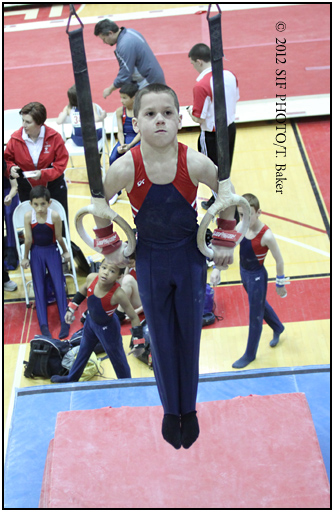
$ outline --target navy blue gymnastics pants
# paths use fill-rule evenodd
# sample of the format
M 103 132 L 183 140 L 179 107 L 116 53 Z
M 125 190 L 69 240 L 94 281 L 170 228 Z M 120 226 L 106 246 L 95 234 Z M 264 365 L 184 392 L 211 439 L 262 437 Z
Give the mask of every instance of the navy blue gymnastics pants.
M 139 239 L 136 252 L 136 268 L 138 285 L 143 307 L 149 330 L 151 341 L 153 367 L 160 397 L 165 414 L 172 414 L 176 415 L 185 414 L 196 410 L 196 401 L 199 373 L 199 353 L 206 280 L 206 260 L 197 247 L 196 238 L 190 241 L 171 244 L 158 244 L 150 245 L 143 242 Z
M 54 288 L 60 319 L 63 323 L 66 311 L 67 303 L 61 257 L 59 250 L 56 244 L 44 246 L 33 245 L 31 247 L 30 265 L 31 269 L 36 303 L 36 309 L 39 325 L 48 325 L 47 310 L 46 268 L 48 269 Z
M 88 312 L 84 326 L 82 340 L 81 338 L 80 348 L 74 363 L 67 377 L 67 382 L 75 382 L 79 380 L 88 361 L 98 341 L 100 341 L 112 364 L 118 379 L 127 378 L 131 378 L 131 373 L 124 350 L 122 342 L 122 337 L 120 331 L 120 324 L 117 316 L 113 314 L 109 322 L 104 325 L 100 325 L 93 321 Z M 65 380 L 62 377 L 62 382 Z
M 284 327 L 274 310 L 266 300 L 268 276 L 267 272 L 264 266 L 263 266 L 258 270 L 249 271 L 240 266 L 240 272 L 243 285 L 248 295 L 249 307 L 249 332 L 246 351 L 246 355 L 255 359 L 263 327 L 263 319 L 272 328 L 274 332 L 279 333 L 283 332 Z

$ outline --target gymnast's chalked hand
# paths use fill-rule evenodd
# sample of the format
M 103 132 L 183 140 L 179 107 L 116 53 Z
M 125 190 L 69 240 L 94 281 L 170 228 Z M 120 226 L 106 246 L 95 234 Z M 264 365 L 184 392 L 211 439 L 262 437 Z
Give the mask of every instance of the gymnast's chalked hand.
M 220 282 L 220 269 L 216 268 L 214 268 L 211 273 L 210 278 L 210 284 L 213 286 L 217 286 Z
M 118 267 L 123 268 L 130 265 L 131 260 L 128 258 L 124 256 L 124 251 L 127 246 L 127 242 L 122 242 L 122 243 L 120 247 L 115 251 L 109 254 L 105 255 L 106 262 L 109 263 L 115 263 Z
M 232 264 L 234 259 L 234 247 L 220 246 L 211 244 L 210 247 L 213 251 L 214 255 L 213 259 L 216 267 L 221 270 L 225 270 L 229 267 L 228 266 Z
M 276 287 L 276 291 L 277 293 L 281 298 L 285 298 L 287 295 L 287 291 L 285 287 L 285 286 L 281 287 Z

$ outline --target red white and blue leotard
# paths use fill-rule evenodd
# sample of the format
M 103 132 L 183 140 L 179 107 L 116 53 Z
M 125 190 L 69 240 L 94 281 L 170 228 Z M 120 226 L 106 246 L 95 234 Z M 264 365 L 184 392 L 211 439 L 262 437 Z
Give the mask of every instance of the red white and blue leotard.
M 260 231 L 254 238 L 250 240 L 244 237 L 240 244 L 240 272 L 243 285 L 248 295 L 249 307 L 249 331 L 247 345 L 245 354 L 251 359 L 255 359 L 263 327 L 263 319 L 276 333 L 280 333 L 284 330 L 283 326 L 274 310 L 266 300 L 268 276 L 267 272 L 264 266 L 264 261 L 268 251 L 268 246 L 261 246 L 261 241 L 265 232 L 269 229 L 265 224 Z
M 45 223 L 39 223 L 36 218 L 36 214 L 35 210 L 32 211 L 31 226 L 32 230 L 33 244 L 41 246 L 45 246 L 57 243 L 56 242 L 54 225 L 52 219 L 52 212 L 51 208 L 47 208 L 47 217 Z
M 122 121 L 124 138 L 124 144 L 130 144 L 136 136 L 137 134 L 133 129 L 132 121 L 132 117 L 127 116 L 126 107 L 123 107 Z M 112 151 L 109 158 L 109 166 L 118 158 L 122 156 L 117 150 L 120 145 L 118 141 Z M 136 146 L 140 144 L 140 140 L 136 145 Z
M 116 282 L 113 286 L 101 299 L 94 295 L 94 290 L 98 280 L 98 275 L 88 287 L 87 294 L 87 299 L 88 311 L 84 325 L 82 337 L 78 354 L 68 376 L 59 378 L 57 382 L 74 382 L 79 380 L 92 352 L 99 341 L 101 343 L 111 362 L 115 371 L 117 378 L 131 378 L 131 373 L 124 350 L 120 330 L 120 324 L 118 318 L 114 313 L 117 308 L 118 304 L 111 305 L 111 298 L 120 285 Z
M 240 245 L 240 264 L 244 269 L 249 270 L 255 270 L 261 267 L 264 263 L 264 261 L 268 251 L 268 246 L 261 246 L 261 241 L 264 234 L 269 228 L 268 226 L 264 225 L 258 234 L 252 239 L 248 239 L 244 237 Z
M 144 165 L 140 146 L 131 149 L 135 169 L 134 184 L 129 197 L 138 232 L 138 238 L 136 254 L 136 266 L 138 287 L 150 334 L 154 371 L 160 396 L 165 413 L 177 415 L 195 411 L 198 381 L 198 363 L 206 280 L 206 260 L 197 247 L 196 237 L 198 226 L 197 222 L 196 199 L 197 188 L 191 181 L 187 166 L 187 147 L 179 143 L 176 175 L 172 182 L 164 185 L 153 184 L 148 177 Z
M 142 158 L 140 146 L 135 148 L 131 151 L 135 167 L 135 178 L 133 187 L 128 195 L 139 236 L 149 242 L 162 244 L 179 241 L 193 235 L 197 225 L 197 205 L 196 200 L 197 188 L 190 179 L 187 166 L 187 146 L 178 143 L 178 156 L 177 171 L 173 182 L 165 185 L 153 184 L 148 178 Z
M 98 281 L 98 277 L 97 275 L 87 290 L 87 303 L 89 312 L 93 321 L 100 325 L 105 325 L 105 323 L 109 321 L 119 304 L 111 305 L 111 299 L 114 293 L 120 286 L 120 284 L 116 282 L 110 290 L 101 298 L 96 297 L 94 294 L 94 290 L 96 285 Z
M 33 209 L 31 220 L 32 240 L 30 264 L 32 275 L 35 296 L 37 317 L 40 325 L 48 325 L 47 312 L 46 279 L 46 269 L 47 269 L 53 285 L 61 321 L 63 322 L 66 311 L 67 305 L 65 286 L 60 253 L 56 243 L 55 232 L 55 228 L 52 219 L 52 210 L 48 207 L 46 223 L 39 223 L 36 218 L 36 213 Z

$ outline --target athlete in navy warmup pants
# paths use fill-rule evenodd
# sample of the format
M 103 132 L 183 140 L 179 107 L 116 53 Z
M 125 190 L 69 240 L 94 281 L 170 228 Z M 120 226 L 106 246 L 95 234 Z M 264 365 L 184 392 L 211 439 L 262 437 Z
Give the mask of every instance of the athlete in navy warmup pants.
M 268 277 L 267 271 L 264 265 L 264 260 L 268 250 L 267 246 L 261 246 L 261 240 L 268 227 L 265 225 L 254 239 L 247 239 L 246 237 L 241 241 L 240 248 L 240 272 L 243 285 L 248 295 L 249 305 L 249 332 L 245 356 L 250 361 L 255 359 L 263 327 L 263 319 L 273 329 L 274 333 L 280 334 L 284 331 L 284 327 L 273 309 L 266 300 Z
M 182 415 L 195 411 L 199 372 L 198 363 L 206 280 L 206 260 L 197 247 L 196 237 L 197 229 L 196 212 L 191 201 L 186 199 L 189 195 L 189 189 L 196 198 L 196 188 L 191 184 L 186 165 L 186 146 L 179 144 L 179 161 L 176 179 L 171 184 L 159 185 L 150 183 L 143 166 L 140 147 L 131 150 L 135 164 L 135 183 L 139 185 L 143 179 L 143 184 L 133 188 L 129 196 L 133 208 L 136 199 L 141 193 L 141 205 L 135 219 L 138 232 L 138 241 L 136 253 L 136 267 L 139 291 L 151 338 L 152 358 L 154 371 L 162 404 L 165 414 Z M 160 242 L 163 231 L 163 243 Z
M 101 299 L 95 296 L 93 292 L 97 279 L 90 287 L 87 303 L 88 309 L 83 331 L 83 335 L 80 344 L 80 349 L 68 376 L 60 376 L 56 375 L 51 378 L 51 382 L 74 382 L 78 381 L 82 374 L 92 352 L 97 343 L 100 341 L 112 364 L 118 379 L 131 378 L 131 373 L 124 350 L 120 330 L 120 323 L 118 317 L 114 314 L 108 315 L 103 307 Z
M 58 248 L 56 242 L 52 242 L 53 233 L 54 233 L 53 227 L 47 224 L 37 224 L 32 226 L 33 242 L 31 249 L 30 265 L 32 274 L 36 305 L 36 309 L 39 325 L 48 325 L 47 312 L 46 268 L 48 269 L 54 288 L 60 318 L 63 323 L 67 305 L 61 256 Z
M 263 327 L 263 319 L 272 328 L 275 333 L 283 333 L 284 327 L 277 315 L 266 299 L 268 276 L 266 268 L 263 266 L 257 270 L 247 270 L 240 266 L 240 272 L 243 285 L 248 295 L 249 305 L 249 332 L 246 351 L 245 353 L 249 359 L 255 359 Z

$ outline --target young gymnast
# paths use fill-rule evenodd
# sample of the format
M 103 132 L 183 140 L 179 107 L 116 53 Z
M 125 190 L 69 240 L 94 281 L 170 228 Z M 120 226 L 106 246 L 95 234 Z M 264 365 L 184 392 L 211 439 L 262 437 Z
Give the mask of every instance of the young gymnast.
M 120 89 L 120 95 L 122 104 L 123 105 L 116 110 L 116 115 L 118 130 L 118 141 L 111 153 L 109 159 L 110 166 L 115 160 L 123 155 L 133 147 L 140 143 L 140 134 L 136 133 L 133 129 L 132 123 L 134 98 L 136 93 L 138 90 L 138 85 L 135 83 L 125 83 Z M 109 204 L 111 205 L 115 203 L 119 195 L 121 195 L 121 191 L 117 191 L 119 192 L 110 200 Z
M 74 314 L 80 304 L 87 297 L 88 312 L 85 320 L 80 348 L 76 359 L 68 375 L 64 376 L 55 375 L 50 378 L 53 383 L 75 382 L 79 380 L 94 348 L 98 341 L 100 341 L 113 366 L 118 379 L 131 378 L 131 373 L 124 350 L 120 330 L 120 323 L 115 312 L 119 303 L 130 319 L 132 326 L 131 330 L 135 345 L 141 341 L 144 342 L 142 328 L 140 321 L 125 293 L 117 282 L 124 270 L 119 268 L 116 264 L 103 260 L 98 273 L 92 273 L 88 275 L 85 283 L 70 302 L 66 314 L 65 319 L 68 324 L 74 322 Z
M 122 106 L 116 110 L 116 115 L 118 131 L 118 141 L 111 152 L 109 160 L 110 165 L 118 158 L 140 142 L 140 134 L 135 132 L 132 125 L 133 111 L 133 107 L 135 95 L 138 90 L 137 84 L 131 83 L 125 83 L 120 89 L 120 95 Z
M 135 311 L 138 315 L 143 313 L 143 309 L 139 292 L 137 278 L 136 267 L 136 263 L 134 259 L 130 259 L 129 265 L 125 268 L 124 273 L 119 280 L 122 288 L 126 294 L 129 300 Z M 122 306 L 119 305 L 117 309 L 116 313 L 120 321 L 121 322 L 127 318 Z
M 84 146 L 83 141 L 81 125 L 80 114 L 78 103 L 77 94 L 75 85 L 74 85 L 68 89 L 67 94 L 69 102 L 60 113 L 56 121 L 58 125 L 59 124 L 63 124 L 68 116 L 70 118 L 72 125 L 72 130 L 71 139 L 65 143 L 69 149 L 69 143 L 74 143 L 75 146 Z M 103 109 L 99 114 L 98 111 L 98 106 L 93 102 L 93 109 L 95 122 L 99 122 L 106 118 L 107 114 Z M 97 138 L 99 141 L 102 137 L 102 128 L 98 128 L 96 132 L 97 132 Z
M 218 187 L 217 168 L 209 158 L 177 141 L 177 133 L 181 126 L 178 100 L 174 91 L 163 84 L 152 84 L 138 91 L 135 97 L 133 127 L 141 136 L 141 145 L 132 149 L 110 167 L 105 180 L 105 193 L 107 200 L 119 190 L 125 188 L 129 197 L 138 233 L 136 256 L 136 268 L 140 295 L 150 333 L 154 371 L 163 408 L 162 434 L 165 440 L 178 450 L 182 446 L 187 449 L 195 442 L 199 434 L 199 427 L 196 411 L 196 401 L 199 373 L 199 351 L 206 283 L 206 259 L 198 249 L 196 238 L 198 228 L 196 198 L 198 185 L 201 181 L 216 192 Z M 233 247 L 238 235 L 234 229 L 235 223 L 233 219 L 235 207 L 231 207 L 221 213 L 220 226 L 214 233 L 214 244 L 223 230 L 227 230 L 231 241 L 231 246 L 214 245 L 216 265 L 226 266 L 233 262 Z M 96 217 L 96 243 L 111 241 L 105 252 L 111 253 L 106 257 L 121 262 L 124 247 L 111 225 Z
M 62 237 L 62 222 L 59 214 L 49 207 L 51 203 L 50 192 L 46 187 L 39 185 L 31 189 L 30 196 L 30 203 L 33 209 L 27 212 L 24 217 L 25 239 L 25 248 L 24 257 L 21 262 L 21 266 L 27 270 L 30 264 L 35 296 L 37 315 L 42 335 L 52 337 L 48 327 L 47 308 L 46 285 L 46 269 L 52 281 L 55 293 L 61 324 L 61 330 L 59 334 L 60 339 L 68 337 L 69 331 L 69 327 L 64 319 L 67 307 L 67 303 L 62 266 L 62 259 L 56 242 L 58 242 L 63 252 L 62 255 L 64 262 L 70 261 L 70 255 Z M 30 263 L 28 256 L 30 250 Z
M 251 213 L 249 229 L 240 245 L 240 272 L 243 285 L 248 295 L 249 305 L 249 332 L 246 350 L 243 356 L 232 364 L 232 368 L 244 368 L 255 359 L 263 327 L 263 318 L 273 331 L 273 338 L 270 342 L 270 347 L 275 347 L 279 341 L 280 334 L 284 331 L 284 327 L 273 309 L 266 300 L 268 275 L 264 265 L 264 261 L 269 249 L 276 262 L 276 292 L 281 297 L 288 295 L 285 287 L 284 262 L 279 248 L 271 229 L 260 221 L 261 210 L 258 198 L 252 194 L 244 194 L 251 207 Z M 217 284 L 220 280 L 220 271 L 213 269 L 210 280 L 212 284 Z M 239 207 L 240 222 L 243 216 L 242 211 Z

